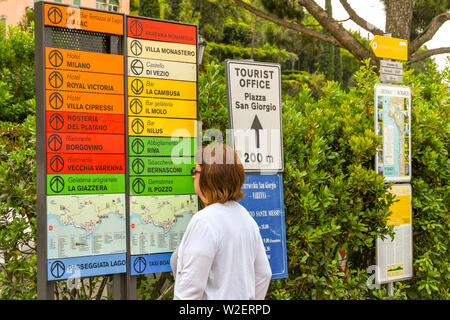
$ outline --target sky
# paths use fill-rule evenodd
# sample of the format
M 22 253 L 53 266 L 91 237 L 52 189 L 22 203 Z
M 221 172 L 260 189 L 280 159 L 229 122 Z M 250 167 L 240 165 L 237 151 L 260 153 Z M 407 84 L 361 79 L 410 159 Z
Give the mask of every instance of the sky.
M 385 16 L 384 7 L 380 0 L 348 0 L 349 3 L 358 15 L 370 23 L 382 30 L 385 30 Z M 431 40 L 424 44 L 428 49 L 432 49 L 442 47 L 450 47 L 450 21 L 445 22 Z M 343 20 L 349 17 L 347 13 L 338 0 L 332 0 L 333 14 L 334 19 L 339 20 Z M 372 34 L 358 26 L 351 20 L 342 23 L 347 30 L 355 31 L 360 30 L 360 35 L 370 40 L 374 37 Z M 450 58 L 450 54 L 440 54 L 440 55 L 431 56 L 437 64 L 439 69 L 442 70 L 445 66 L 449 66 L 450 62 L 446 59 Z M 316 2 L 324 8 L 325 0 L 316 0 Z

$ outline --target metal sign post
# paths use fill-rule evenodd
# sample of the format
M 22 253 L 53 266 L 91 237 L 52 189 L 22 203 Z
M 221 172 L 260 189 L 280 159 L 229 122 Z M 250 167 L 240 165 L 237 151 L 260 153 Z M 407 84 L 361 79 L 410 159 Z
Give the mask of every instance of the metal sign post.
M 375 102 L 374 123 L 376 135 L 381 136 L 381 143 L 378 147 L 375 159 L 375 169 L 378 174 L 384 176 L 386 182 L 409 182 L 412 176 L 411 159 L 411 87 L 388 84 L 376 84 L 374 90 Z M 377 273 L 375 278 L 377 284 L 386 283 L 389 296 L 393 296 L 393 282 L 411 278 L 413 274 L 412 259 L 412 193 L 410 184 L 397 184 L 392 187 L 391 192 L 396 195 L 397 202 L 389 209 L 393 212 L 387 225 L 394 225 L 395 239 L 376 239 L 376 249 Z M 387 36 L 377 36 L 370 42 L 370 46 L 376 56 L 384 59 L 380 59 L 380 81 L 387 83 L 403 83 L 403 67 L 402 62 L 389 60 L 407 60 L 407 40 Z

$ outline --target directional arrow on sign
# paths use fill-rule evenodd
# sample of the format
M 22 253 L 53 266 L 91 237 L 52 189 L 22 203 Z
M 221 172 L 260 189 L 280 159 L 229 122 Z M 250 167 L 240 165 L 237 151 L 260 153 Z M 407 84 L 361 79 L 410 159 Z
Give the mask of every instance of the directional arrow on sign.
M 59 8 L 55 7 L 51 7 L 48 11 L 47 15 L 51 23 L 55 24 L 59 24 L 61 21 L 63 17 L 62 13 Z
M 56 50 L 52 50 L 50 53 L 48 58 L 50 63 L 53 67 L 59 67 L 62 65 L 63 61 L 63 56 L 60 51 Z
M 131 63 L 131 70 L 135 75 L 139 75 L 143 72 L 144 68 L 143 64 L 140 60 L 136 59 L 133 59 Z
M 145 147 L 144 142 L 140 139 L 135 139 L 132 143 L 132 151 L 137 154 L 139 154 L 143 152 Z
M 59 176 L 54 176 L 50 181 L 50 189 L 55 193 L 59 193 L 63 191 L 65 183 L 63 178 Z
M 260 148 L 260 139 L 259 130 L 261 130 L 263 129 L 261 124 L 257 115 L 255 115 L 253 122 L 250 129 L 253 130 L 255 130 L 256 142 L 256 148 Z
M 133 40 L 130 45 L 130 49 L 133 55 L 138 56 L 142 53 L 142 47 L 141 43 L 137 40 Z
M 56 113 L 52 114 L 49 120 L 50 127 L 55 130 L 59 130 L 63 128 L 64 124 L 64 118 L 59 113 Z
M 50 168 L 55 172 L 59 172 L 64 169 L 64 162 L 63 158 L 59 155 L 54 155 L 50 160 Z
M 56 109 L 60 109 L 63 105 L 64 101 L 63 98 L 60 93 L 56 92 L 55 92 L 51 94 L 49 98 L 49 103 L 52 108 L 58 110 Z

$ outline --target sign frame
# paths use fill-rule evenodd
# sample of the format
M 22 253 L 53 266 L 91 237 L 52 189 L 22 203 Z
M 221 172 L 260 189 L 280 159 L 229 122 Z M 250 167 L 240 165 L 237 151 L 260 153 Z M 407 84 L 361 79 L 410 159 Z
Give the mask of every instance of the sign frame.
M 227 102 L 229 126 L 230 132 L 229 134 L 230 140 L 229 144 L 236 152 L 245 154 L 245 150 L 239 150 L 236 146 L 235 130 L 237 129 L 248 130 L 248 128 L 236 128 L 233 113 L 233 93 L 231 89 L 231 82 L 232 80 L 230 76 L 231 64 L 238 64 L 248 66 L 270 67 L 278 69 L 278 79 L 276 83 L 278 86 L 278 105 L 279 123 L 280 145 L 277 151 L 279 151 L 279 166 L 276 168 L 246 168 L 246 159 L 241 159 L 245 172 L 252 173 L 258 173 L 271 174 L 284 172 L 284 162 L 283 139 L 282 109 L 281 88 L 281 67 L 279 63 L 257 62 L 250 60 L 239 60 L 225 59 L 225 72 L 227 92 Z M 257 144 L 259 140 L 259 129 L 255 129 Z M 258 127 L 262 129 L 258 119 Z M 264 158 L 264 154 L 259 162 L 261 162 Z M 272 146 L 266 149 L 273 150 Z M 254 124 L 256 119 L 253 120 Z M 257 115 L 255 114 L 255 119 Z M 268 156 L 267 154 L 266 161 Z
M 381 144 L 377 148 L 374 164 L 374 168 L 377 173 L 384 176 L 385 182 L 410 182 L 412 175 L 412 165 L 411 160 L 412 156 L 411 139 L 411 88 L 408 86 L 395 85 L 382 83 L 377 83 L 374 88 L 374 131 L 377 136 L 381 136 L 382 138 Z M 408 169 L 408 175 L 404 175 L 386 176 L 385 173 L 386 144 L 385 133 L 384 112 L 383 101 L 381 101 L 381 107 L 379 109 L 380 103 L 377 97 L 382 96 L 383 90 L 390 90 L 388 89 L 406 90 L 409 94 L 402 95 L 398 95 L 398 97 L 403 97 L 408 99 L 407 109 L 403 109 L 403 133 L 407 132 L 408 134 L 404 136 L 403 146 L 407 145 L 408 151 L 407 163 L 409 164 Z M 408 115 L 408 122 L 405 124 L 404 119 L 406 111 Z M 395 147 L 392 145 L 392 153 L 395 154 Z M 397 159 L 400 154 L 400 147 L 399 149 Z M 398 171 L 402 172 L 399 165 Z M 381 109 L 381 120 L 380 122 L 380 110 Z M 409 125 L 408 126 L 405 130 L 405 125 Z M 407 152 L 404 148 L 403 153 Z M 407 164 L 404 160 L 403 165 Z M 406 140 L 406 136 L 408 136 L 407 143 Z M 402 169 L 406 172 L 405 168 Z M 379 153 L 380 150 L 383 153 Z M 393 158 L 395 158 L 394 154 Z
M 127 207 L 131 215 L 130 197 L 142 196 L 146 197 L 151 195 L 145 194 L 145 192 L 137 193 L 132 190 L 132 182 L 148 180 L 151 176 L 142 176 L 133 174 L 129 159 L 131 158 L 148 157 L 156 157 L 156 154 L 148 154 L 144 156 L 140 153 L 138 154 L 130 149 L 130 143 L 137 140 L 146 141 L 154 139 L 171 139 L 171 136 L 163 136 L 133 133 L 131 124 L 129 119 L 152 119 L 156 122 L 164 121 L 177 122 L 193 122 L 193 135 L 189 137 L 182 137 L 178 136 L 178 139 L 196 139 L 195 146 L 196 150 L 201 149 L 201 126 L 198 122 L 199 118 L 199 108 L 198 71 L 199 67 L 197 58 L 198 52 L 198 41 L 199 37 L 197 25 L 175 21 L 170 21 L 153 18 L 130 15 L 126 15 L 124 20 L 125 36 L 123 43 L 125 62 L 125 95 L 126 99 L 125 103 L 126 125 L 126 151 L 128 156 L 126 163 L 127 173 L 126 182 Z M 158 79 L 143 75 L 136 75 L 129 71 L 129 60 L 137 59 L 158 61 L 155 57 L 142 56 L 146 54 L 144 49 L 145 43 L 157 43 L 155 42 L 165 43 L 174 47 L 195 47 L 195 62 L 165 60 L 168 62 L 190 63 L 195 65 L 195 87 L 196 93 L 194 99 L 187 99 L 183 98 L 183 100 L 196 103 L 195 112 L 195 118 L 169 116 L 154 116 L 150 114 L 134 114 L 130 110 L 129 104 L 132 99 L 136 98 L 142 100 L 159 100 L 182 99 L 179 97 L 166 97 L 144 96 L 139 93 L 133 92 L 129 79 L 135 79 L 163 83 L 166 81 L 172 81 L 181 83 L 194 81 L 171 79 Z M 127 222 L 127 232 L 128 236 L 127 245 L 128 273 L 129 279 L 134 285 L 134 293 L 137 281 L 135 276 L 143 274 L 162 272 L 167 272 L 171 271 L 170 264 L 166 264 L 173 252 L 165 252 L 132 254 L 131 245 L 131 222 Z M 128 24 L 129 20 L 135 21 L 140 20 L 142 24 L 142 31 L 145 31 L 145 26 L 154 21 L 162 26 L 166 25 L 177 25 L 175 29 L 179 30 L 179 26 L 195 27 L 195 43 L 181 43 L 160 39 L 154 39 L 150 40 L 141 34 L 138 35 L 128 31 L 129 26 Z M 138 54 L 133 53 L 132 48 L 128 49 L 133 41 L 138 41 L 141 45 L 142 52 Z M 197 203 L 198 210 L 201 208 L 199 199 Z M 179 191 L 177 194 L 182 195 L 187 194 Z M 170 176 L 160 176 L 163 178 L 170 178 Z M 145 90 L 145 83 L 141 89 Z M 152 195 L 160 196 L 157 193 Z M 177 178 L 183 178 L 182 175 Z M 133 27 L 137 27 L 136 23 Z
M 394 222 L 391 215 L 390 221 L 388 221 L 388 225 L 394 225 L 394 228 L 398 228 L 402 226 L 410 226 L 410 230 L 403 230 L 403 232 L 409 232 L 409 241 L 405 245 L 409 246 L 410 252 L 407 254 L 409 258 L 408 261 L 402 260 L 403 263 L 387 264 L 380 265 L 380 261 L 382 260 L 382 255 L 388 255 L 388 250 L 393 248 L 396 257 L 392 258 L 396 260 L 396 262 L 400 262 L 396 253 L 398 241 L 403 241 L 403 239 L 398 240 L 399 234 L 402 230 L 397 229 L 394 240 L 387 239 L 383 240 L 379 238 L 376 239 L 376 259 L 377 271 L 375 275 L 375 280 L 376 284 L 382 284 L 391 283 L 397 281 L 407 280 L 413 278 L 413 228 L 412 205 L 412 188 L 410 184 L 394 184 L 390 190 L 391 193 L 395 193 L 395 189 L 406 188 L 408 189 L 408 194 L 403 196 L 409 196 L 409 223 Z M 395 270 L 395 266 L 404 272 L 407 268 L 411 272 L 406 274 L 401 274 L 397 276 L 395 274 L 390 276 L 388 274 L 388 267 L 391 265 Z M 403 246 L 401 250 L 406 250 Z M 390 244 L 392 248 L 388 248 Z M 392 214 L 395 215 L 394 211 Z
M 34 3 L 35 15 L 35 60 L 36 86 L 36 160 L 37 202 L 37 287 L 38 299 L 53 300 L 54 296 L 55 280 L 85 277 L 96 275 L 113 275 L 114 286 L 113 297 L 117 299 L 127 299 L 126 277 L 126 266 L 122 263 L 119 268 L 111 269 L 106 267 L 105 272 L 85 274 L 77 272 L 69 276 L 67 270 L 62 270 L 64 264 L 60 261 L 67 258 L 48 259 L 48 212 L 47 197 L 52 195 L 47 193 L 46 185 L 52 172 L 47 172 L 47 135 L 53 130 L 47 130 L 47 111 L 70 112 L 66 107 L 62 95 L 73 90 L 66 91 L 59 96 L 58 106 L 52 106 L 53 110 L 47 106 L 48 89 L 59 92 L 62 88 L 47 88 L 47 73 L 50 69 L 55 72 L 67 69 L 60 59 L 58 63 L 47 60 L 49 50 L 57 50 L 62 49 L 73 52 L 81 52 L 95 55 L 100 52 L 113 56 L 123 62 L 123 52 L 120 40 L 125 34 L 125 14 L 121 13 L 43 1 Z M 96 37 L 104 37 L 105 45 L 94 48 L 90 41 L 80 42 L 78 47 L 70 43 L 66 44 L 51 38 L 51 32 L 65 32 L 71 35 L 87 32 Z M 115 97 L 114 108 L 110 106 L 114 114 L 125 115 L 124 104 L 126 96 L 122 93 Z M 115 27 L 109 30 L 106 22 L 93 27 L 80 19 L 91 19 L 88 13 L 94 14 L 107 20 Z M 82 259 L 102 259 L 110 254 L 85 255 Z M 119 67 L 114 74 L 125 79 L 124 67 Z M 58 21 L 50 21 L 50 10 L 59 17 Z M 58 277 L 53 277 L 51 265 L 56 262 L 54 267 L 57 272 Z M 118 254 L 123 260 L 126 256 L 126 251 Z M 120 83 L 122 88 L 126 89 L 121 79 Z M 125 179 L 125 172 L 119 174 Z M 87 72 L 95 73 L 100 71 L 94 70 Z M 125 141 L 125 131 L 121 134 Z M 126 150 L 124 146 L 122 156 Z M 67 22 L 62 18 L 67 17 Z M 123 164 L 126 165 L 125 158 Z M 59 58 L 63 57 L 60 53 Z

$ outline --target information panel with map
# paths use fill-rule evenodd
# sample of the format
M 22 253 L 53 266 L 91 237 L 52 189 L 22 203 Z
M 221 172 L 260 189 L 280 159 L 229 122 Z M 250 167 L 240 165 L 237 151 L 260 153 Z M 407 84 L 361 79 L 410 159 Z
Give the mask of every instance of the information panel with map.
M 386 181 L 399 182 L 408 182 L 411 178 L 411 93 L 410 87 L 382 84 L 375 84 L 375 131 L 377 135 L 381 137 L 381 142 L 377 149 L 375 164 L 375 169 L 378 174 L 384 176 Z

